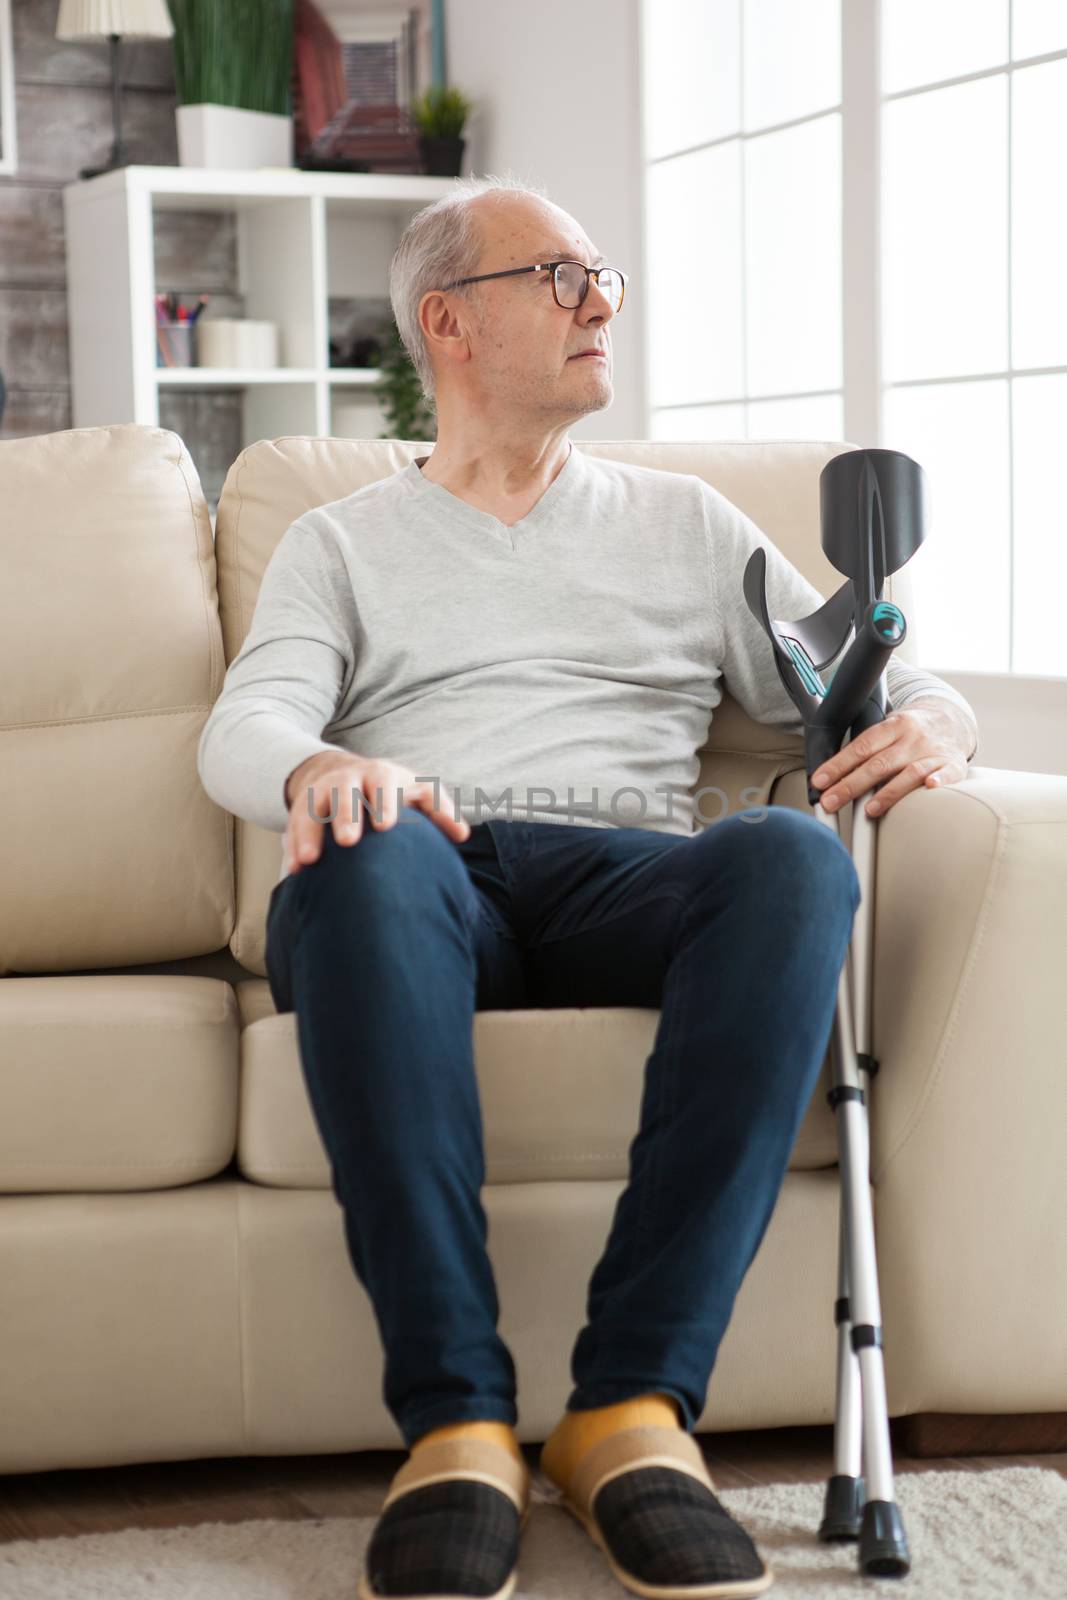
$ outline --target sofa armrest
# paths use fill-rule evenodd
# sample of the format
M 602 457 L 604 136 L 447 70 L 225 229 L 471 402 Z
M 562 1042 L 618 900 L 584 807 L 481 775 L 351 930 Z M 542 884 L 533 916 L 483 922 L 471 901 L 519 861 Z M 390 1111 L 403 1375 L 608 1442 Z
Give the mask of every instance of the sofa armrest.
M 891 1414 L 928 1410 L 987 1413 L 1067 1410 L 1067 1201 L 1063 1131 L 1067 1124 L 1067 1062 L 1063 1000 L 1067 971 L 1067 777 L 973 767 L 959 784 L 909 793 L 878 824 L 871 1046 L 880 1068 L 870 1088 L 871 1160 Z

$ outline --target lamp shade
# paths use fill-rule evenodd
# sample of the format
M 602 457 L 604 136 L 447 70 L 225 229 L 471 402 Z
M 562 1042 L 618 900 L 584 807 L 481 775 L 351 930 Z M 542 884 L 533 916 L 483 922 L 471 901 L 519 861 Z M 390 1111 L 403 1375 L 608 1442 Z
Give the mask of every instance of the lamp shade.
M 175 31 L 165 0 L 60 0 L 55 35 L 58 39 L 92 41 L 115 34 L 130 40 L 145 40 L 171 37 Z

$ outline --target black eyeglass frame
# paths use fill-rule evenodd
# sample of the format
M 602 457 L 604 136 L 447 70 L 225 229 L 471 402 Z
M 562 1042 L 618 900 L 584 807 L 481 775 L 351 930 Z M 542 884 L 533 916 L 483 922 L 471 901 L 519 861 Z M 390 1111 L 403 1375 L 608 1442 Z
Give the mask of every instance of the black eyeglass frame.
M 611 271 L 617 273 L 622 283 L 622 293 L 618 306 L 613 307 L 614 312 L 622 309 L 629 275 L 621 269 L 605 265 L 593 269 L 576 260 L 564 259 L 525 267 L 469 277 L 441 287 L 447 290 L 470 283 L 531 272 L 550 271 L 553 295 L 557 305 L 562 309 L 579 309 L 587 297 L 590 277 L 596 277 L 598 290 L 600 286 L 599 276 L 601 272 Z M 557 288 L 555 269 L 566 264 L 578 266 L 587 274 L 577 307 L 564 307 L 559 300 Z

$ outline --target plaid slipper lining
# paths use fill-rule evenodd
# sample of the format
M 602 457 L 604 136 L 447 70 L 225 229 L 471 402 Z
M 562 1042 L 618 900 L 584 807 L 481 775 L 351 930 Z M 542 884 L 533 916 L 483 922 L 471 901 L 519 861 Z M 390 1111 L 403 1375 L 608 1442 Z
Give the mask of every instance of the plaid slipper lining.
M 598 1442 L 583 1455 L 562 1505 L 576 1517 L 603 1552 L 616 1579 L 633 1592 L 650 1600 L 744 1600 L 770 1589 L 776 1575 L 763 1560 L 749 1535 L 719 1501 L 698 1444 L 684 1429 L 657 1426 L 624 1428 Z
M 400 1596 L 415 1600 L 508 1600 L 516 1585 L 520 1534 L 529 1517 L 529 1471 L 507 1448 L 482 1438 L 448 1439 L 423 1446 L 407 1460 L 394 1477 L 366 1552 L 365 1569 L 358 1586 L 358 1600 L 379 1600 Z

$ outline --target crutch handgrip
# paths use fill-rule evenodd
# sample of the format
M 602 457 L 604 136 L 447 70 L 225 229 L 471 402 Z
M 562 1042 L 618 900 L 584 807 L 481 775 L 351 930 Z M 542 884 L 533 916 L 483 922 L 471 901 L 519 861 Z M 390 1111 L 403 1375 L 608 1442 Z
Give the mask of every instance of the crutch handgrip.
M 906 636 L 906 623 L 902 612 L 890 602 L 879 601 L 869 605 L 861 624 L 823 699 L 814 714 L 814 722 L 844 730 L 851 726 L 885 669 L 889 657 Z
M 846 733 L 882 720 L 884 693 L 882 680 L 888 658 L 906 636 L 906 623 L 902 612 L 890 602 L 876 601 L 868 606 L 862 622 L 830 684 L 805 726 L 805 759 L 808 778 L 808 801 L 813 806 L 818 805 L 822 793 L 811 783 L 811 775 L 838 752 Z

